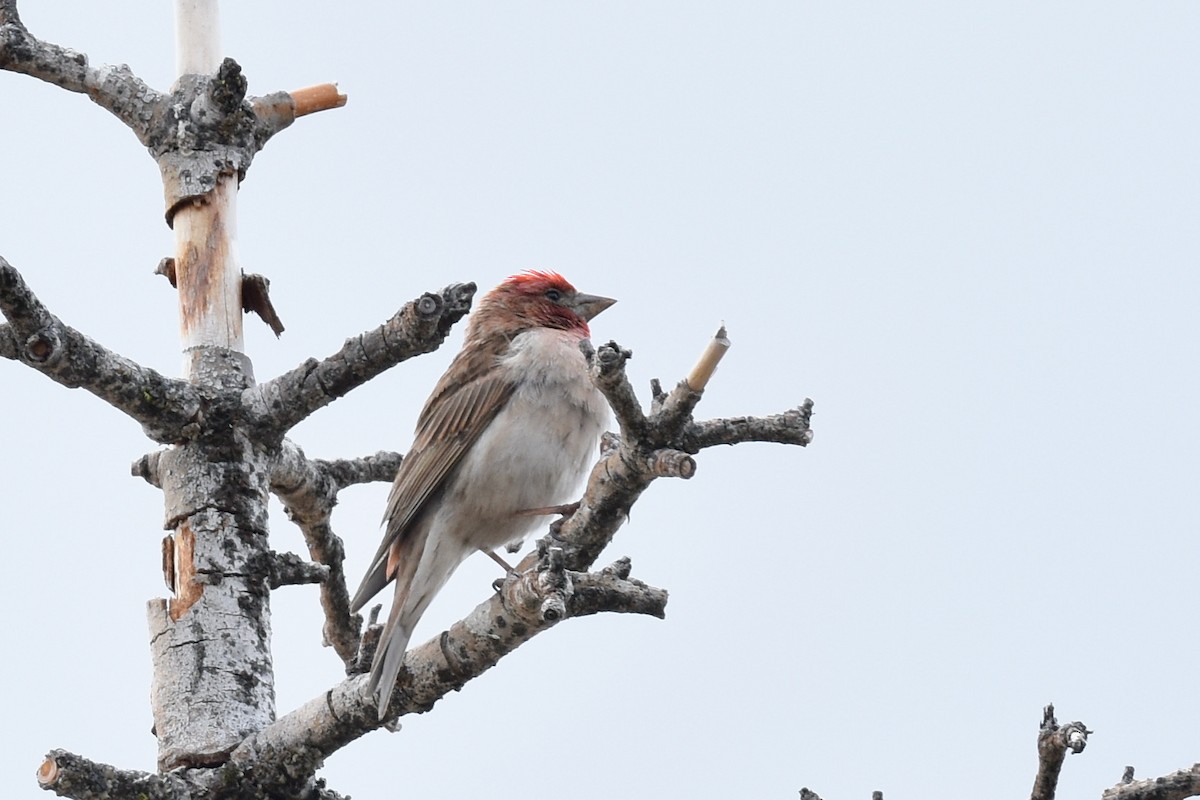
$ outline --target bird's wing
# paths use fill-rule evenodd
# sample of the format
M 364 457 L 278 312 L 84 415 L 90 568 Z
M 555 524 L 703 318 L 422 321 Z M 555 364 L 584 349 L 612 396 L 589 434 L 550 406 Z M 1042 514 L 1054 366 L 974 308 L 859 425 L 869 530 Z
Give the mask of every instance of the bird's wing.
M 516 384 L 495 368 L 500 351 L 507 342 L 500 340 L 494 346 L 467 348 L 458 354 L 428 400 L 419 418 L 413 447 L 402 462 L 390 493 L 384 518 L 385 535 L 351 604 L 351 611 L 358 611 L 394 577 L 388 574 L 388 555 L 394 545 L 401 545 L 410 534 L 412 524 L 441 490 L 454 468 L 512 395 Z

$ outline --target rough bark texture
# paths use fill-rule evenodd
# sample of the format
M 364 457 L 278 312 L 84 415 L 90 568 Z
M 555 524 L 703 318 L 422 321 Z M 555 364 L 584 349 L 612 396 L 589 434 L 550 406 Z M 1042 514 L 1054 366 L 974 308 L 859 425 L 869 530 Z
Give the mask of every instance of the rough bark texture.
M 1132 767 L 1127 768 L 1125 779 L 1117 785 L 1103 792 L 1102 800 L 1179 800 L 1183 798 L 1200 796 L 1200 762 L 1192 766 L 1158 778 L 1138 781 L 1133 780 Z
M 1054 800 L 1059 776 L 1067 751 L 1080 754 L 1086 746 L 1087 738 L 1090 732 L 1083 723 L 1076 721 L 1063 726 L 1059 725 L 1055 717 L 1053 703 L 1045 707 L 1044 714 L 1037 741 L 1039 765 L 1030 800 Z
M 159 443 L 179 442 L 188 438 L 198 430 L 202 403 L 200 394 L 190 383 L 166 377 L 106 349 L 54 317 L 36 298 L 15 268 L 0 255 L 0 310 L 9 322 L 0 328 L 0 356 L 20 361 L 68 388 L 84 388 L 141 424 L 148 437 Z
M 283 330 L 265 295 L 266 279 L 254 275 L 261 297 L 247 297 L 231 246 L 235 189 L 264 143 L 303 114 L 341 106 L 346 100 L 331 84 L 248 99 L 240 65 L 211 51 L 200 74 L 184 74 L 167 93 L 149 87 L 124 66 L 91 67 L 85 55 L 38 39 L 23 26 L 14 0 L 0 0 L 0 69 L 23 73 L 87 97 L 113 114 L 144 144 L 163 176 L 166 221 L 182 229 L 174 274 L 179 291 L 187 380 L 171 379 L 120 356 L 60 321 L 41 304 L 14 267 L 0 256 L 0 357 L 25 364 L 67 387 L 82 387 L 141 424 L 149 439 L 169 447 L 138 459 L 132 471 L 163 491 L 165 506 L 164 574 L 174 597 L 148 603 L 154 668 L 152 701 L 159 747 L 158 774 L 105 766 L 61 750 L 51 751 L 37 773 L 39 786 L 75 798 L 338 798 L 315 774 L 327 756 L 381 725 L 363 675 L 380 628 L 349 613 L 341 543 L 330 523 L 339 490 L 357 482 L 391 480 L 401 459 L 393 452 L 347 461 L 311 461 L 286 436 L 297 423 L 395 364 L 438 347 L 471 305 L 475 284 L 456 284 L 408 303 L 382 326 L 349 339 L 339 351 L 258 385 L 240 345 L 240 310 L 250 308 Z M 653 381 L 649 414 L 644 411 L 623 369 L 630 353 L 611 341 L 593 353 L 592 377 L 614 409 L 621 434 L 608 435 L 579 507 L 475 610 L 440 635 L 408 652 L 389 718 L 423 712 L 538 634 L 567 619 L 606 611 L 664 616 L 668 593 L 631 579 L 628 559 L 590 571 L 640 495 L 657 477 L 692 477 L 703 448 L 753 441 L 808 445 L 812 401 L 779 415 L 696 421 L 692 415 L 728 342 L 722 328 L 692 371 L 669 394 Z M 300 707 L 276 719 L 270 651 L 270 590 L 286 583 L 320 581 L 324 639 L 342 658 L 347 675 Z M 1060 727 L 1047 706 L 1038 739 L 1039 767 L 1032 798 L 1052 799 L 1067 749 L 1080 753 L 1090 732 L 1079 722 Z M 1181 798 L 1200 794 L 1199 765 L 1155 780 L 1133 781 L 1132 772 L 1103 795 L 1108 800 Z M 304 535 L 310 560 L 271 550 L 266 508 L 269 493 L 277 494 Z
M 371 481 L 391 482 L 402 458 L 397 454 L 381 452 L 362 459 L 332 461 L 309 461 L 297 446 L 286 440 L 271 478 L 271 489 L 280 499 L 289 518 L 300 527 L 312 560 L 328 567 L 328 575 L 322 582 L 320 598 L 325 617 L 323 642 L 334 648 L 350 673 L 359 672 L 362 616 L 350 613 L 348 592 L 343 569 L 344 553 L 343 541 L 333 532 L 330 521 L 338 492 L 348 486 Z

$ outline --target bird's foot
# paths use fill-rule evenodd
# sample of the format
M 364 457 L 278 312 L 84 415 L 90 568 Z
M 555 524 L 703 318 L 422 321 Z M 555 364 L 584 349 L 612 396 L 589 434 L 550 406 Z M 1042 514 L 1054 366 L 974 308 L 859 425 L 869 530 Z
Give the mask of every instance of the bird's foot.
M 504 569 L 505 573 L 503 577 L 495 579 L 492 584 L 492 589 L 499 594 L 505 582 L 512 578 L 519 577 L 519 573 L 501 557 L 493 551 L 481 548 L 481 552 L 483 552 Z

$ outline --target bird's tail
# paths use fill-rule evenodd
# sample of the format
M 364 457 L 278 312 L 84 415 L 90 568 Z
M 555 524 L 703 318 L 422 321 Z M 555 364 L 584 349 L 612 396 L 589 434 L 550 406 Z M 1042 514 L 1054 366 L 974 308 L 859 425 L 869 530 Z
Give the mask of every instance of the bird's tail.
M 405 652 L 414 629 L 434 597 L 453 573 L 462 557 L 460 549 L 448 547 L 430 547 L 422 556 L 415 569 L 410 572 L 406 563 L 402 563 L 397 575 L 395 597 L 374 658 L 368 687 L 375 699 L 380 720 L 385 719 L 387 708 L 404 660 Z
M 368 688 L 375 700 L 380 722 L 385 718 L 389 700 L 404 662 L 404 658 L 415 621 L 405 624 L 396 619 L 390 619 L 381 637 L 373 661 Z M 398 609 L 394 607 L 390 617 L 396 617 Z

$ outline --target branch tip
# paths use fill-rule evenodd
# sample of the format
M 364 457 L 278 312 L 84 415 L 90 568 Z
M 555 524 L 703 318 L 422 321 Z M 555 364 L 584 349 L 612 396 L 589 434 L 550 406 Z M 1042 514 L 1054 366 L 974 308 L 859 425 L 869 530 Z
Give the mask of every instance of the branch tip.
M 728 338 L 725 326 L 722 322 L 717 332 L 709 342 L 700 358 L 686 379 L 690 388 L 697 392 L 703 391 L 731 344 Z
M 335 83 L 325 83 L 295 90 L 289 93 L 295 105 L 294 117 L 299 117 L 318 112 L 344 107 L 348 99 L 346 95 L 340 93 Z
M 44 788 L 52 787 L 58 781 L 59 771 L 57 761 L 49 754 L 38 768 L 37 775 L 37 780 L 39 785 Z
M 161 488 L 160 467 L 161 451 L 154 452 L 145 454 L 131 464 L 131 476 L 143 478 L 148 483 L 157 488 Z

